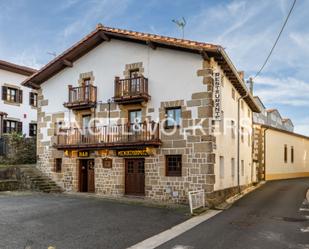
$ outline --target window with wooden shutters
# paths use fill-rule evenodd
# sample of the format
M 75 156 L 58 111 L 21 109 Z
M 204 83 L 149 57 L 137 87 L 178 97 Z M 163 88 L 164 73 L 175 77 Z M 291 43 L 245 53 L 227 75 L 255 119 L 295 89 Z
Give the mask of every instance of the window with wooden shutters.
M 3 133 L 14 133 L 12 132 L 22 133 L 22 122 L 20 122 L 12 120 L 4 120 L 3 125 Z
M 180 155 L 166 155 L 166 176 L 181 176 L 182 174 L 182 156 Z
M 31 92 L 30 91 L 29 104 L 32 105 L 30 106 L 37 107 L 37 93 Z
M 29 136 L 32 136 L 33 137 L 37 135 L 37 124 L 31 123 L 29 125 Z
M 10 102 L 18 103 L 22 103 L 23 99 L 23 91 L 21 90 L 10 87 L 3 86 L 2 89 L 2 100 L 4 100 Z

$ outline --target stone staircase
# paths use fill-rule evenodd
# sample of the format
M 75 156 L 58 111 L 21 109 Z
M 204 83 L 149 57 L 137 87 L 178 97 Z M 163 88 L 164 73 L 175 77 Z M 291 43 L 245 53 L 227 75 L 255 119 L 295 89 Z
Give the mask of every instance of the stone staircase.
M 55 182 L 50 179 L 42 174 L 39 170 L 34 167 L 20 167 L 20 176 L 23 184 L 27 189 L 37 191 L 41 191 L 47 193 L 58 193 L 63 192 L 62 188 L 58 186 Z

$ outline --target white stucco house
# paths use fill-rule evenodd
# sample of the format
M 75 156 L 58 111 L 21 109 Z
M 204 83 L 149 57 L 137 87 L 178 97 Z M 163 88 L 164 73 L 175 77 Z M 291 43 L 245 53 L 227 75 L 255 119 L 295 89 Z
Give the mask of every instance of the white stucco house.
M 21 85 L 24 80 L 36 72 L 36 70 L 28 67 L 18 65 L 0 60 L 0 87 L 1 91 L 0 110 L 0 135 L 4 133 L 18 132 L 27 136 L 36 136 L 37 124 L 37 92 L 34 90 Z

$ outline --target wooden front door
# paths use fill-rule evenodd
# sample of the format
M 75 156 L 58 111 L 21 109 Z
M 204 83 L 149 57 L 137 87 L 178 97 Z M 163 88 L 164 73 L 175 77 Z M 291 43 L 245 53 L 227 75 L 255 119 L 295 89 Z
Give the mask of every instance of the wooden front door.
M 94 159 L 84 159 L 80 160 L 80 175 L 79 180 L 80 180 L 79 184 L 80 192 L 95 192 L 94 164 Z
M 125 159 L 125 194 L 130 195 L 145 195 L 145 174 L 144 159 Z

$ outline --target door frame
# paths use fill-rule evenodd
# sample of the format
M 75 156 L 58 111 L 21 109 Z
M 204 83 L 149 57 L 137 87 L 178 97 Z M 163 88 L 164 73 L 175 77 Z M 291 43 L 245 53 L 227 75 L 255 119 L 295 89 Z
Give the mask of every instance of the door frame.
M 93 192 L 89 192 L 89 187 L 88 170 L 88 162 L 87 165 L 86 173 L 87 175 L 87 191 L 82 191 L 81 179 L 82 175 L 82 171 L 81 169 L 83 160 L 84 161 L 93 161 L 93 165 L 95 162 L 96 161 L 92 158 L 79 158 L 78 161 L 79 161 L 78 166 L 78 191 L 82 193 L 91 193 Z M 94 193 L 95 191 L 95 167 L 93 170 L 94 178 L 93 185 Z
M 145 171 L 145 158 L 124 158 L 125 162 L 125 173 L 124 177 L 125 183 L 124 193 L 125 195 L 134 196 L 145 196 L 146 192 L 145 194 L 145 181 L 146 183 L 145 178 L 146 178 Z M 144 166 L 144 171 L 143 184 L 144 188 L 143 189 L 143 193 L 128 193 L 127 190 L 127 170 L 128 166 L 127 162 L 130 160 L 133 160 L 142 161 Z

